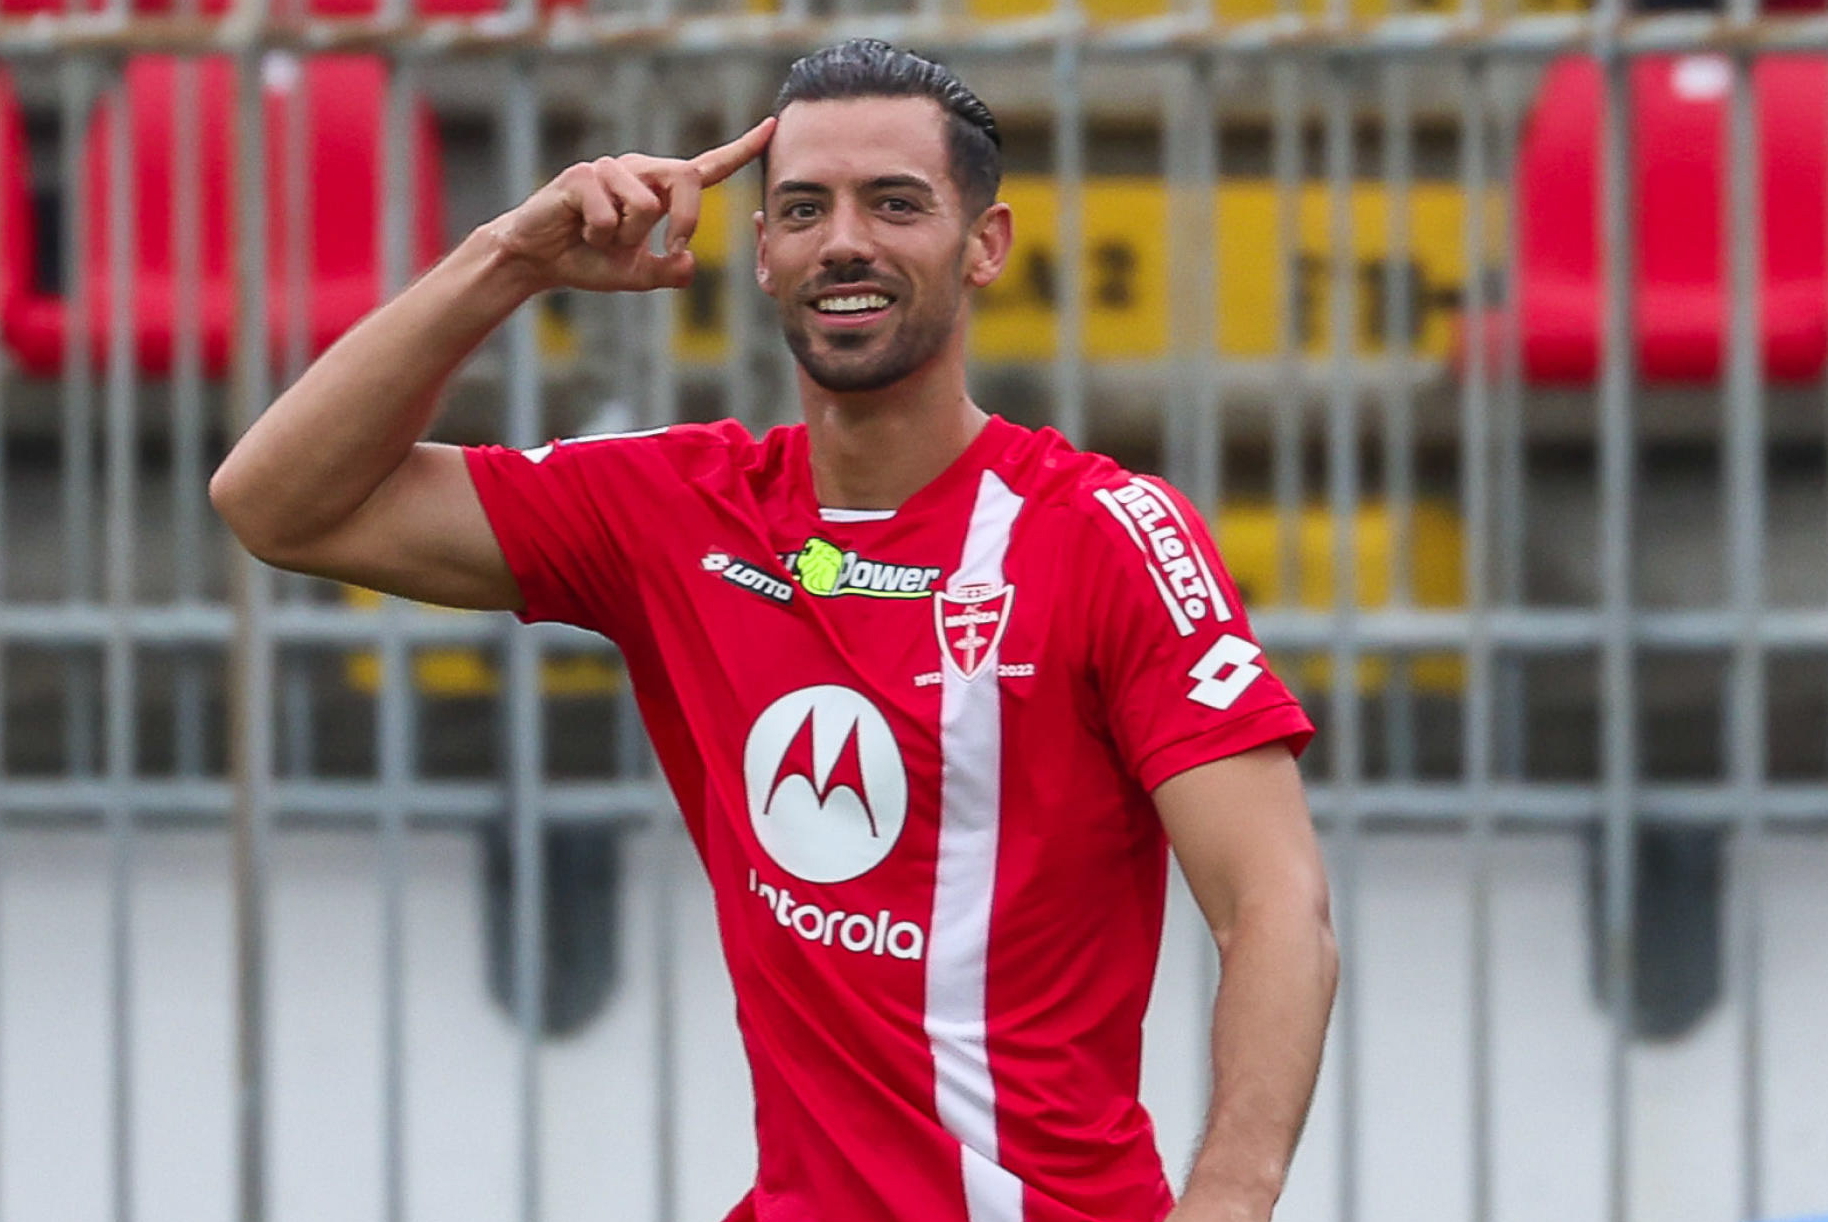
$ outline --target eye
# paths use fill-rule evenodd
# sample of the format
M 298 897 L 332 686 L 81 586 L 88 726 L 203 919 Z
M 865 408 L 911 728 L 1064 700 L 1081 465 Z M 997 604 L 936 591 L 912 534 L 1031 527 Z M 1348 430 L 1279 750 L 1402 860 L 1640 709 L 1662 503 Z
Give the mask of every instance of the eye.
M 790 222 L 805 222 L 815 219 L 818 213 L 817 205 L 809 200 L 798 200 L 789 202 L 782 206 L 780 213 L 781 218 Z
M 882 205 L 885 210 L 893 214 L 904 215 L 910 215 L 919 211 L 918 203 L 909 197 L 891 196 L 884 199 Z

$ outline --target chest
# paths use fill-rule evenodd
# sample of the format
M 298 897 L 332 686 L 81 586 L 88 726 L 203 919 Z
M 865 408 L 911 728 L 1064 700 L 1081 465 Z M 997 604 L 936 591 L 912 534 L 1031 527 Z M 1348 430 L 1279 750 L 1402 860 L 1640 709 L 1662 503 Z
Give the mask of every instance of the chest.
M 988 565 L 972 557 L 962 531 L 941 529 L 892 531 L 776 530 L 741 538 L 711 533 L 696 556 L 678 570 L 676 605 L 690 606 L 704 660 L 714 658 L 731 697 L 741 704 L 770 698 L 794 682 L 843 682 L 900 706 L 920 705 L 923 694 L 936 697 L 948 680 L 1001 682 L 1023 692 L 1041 672 L 1044 656 L 1065 645 L 1071 634 L 1072 593 L 1061 547 L 1044 531 L 1014 529 Z M 1063 656 L 1052 659 L 1056 667 L 1072 663 Z

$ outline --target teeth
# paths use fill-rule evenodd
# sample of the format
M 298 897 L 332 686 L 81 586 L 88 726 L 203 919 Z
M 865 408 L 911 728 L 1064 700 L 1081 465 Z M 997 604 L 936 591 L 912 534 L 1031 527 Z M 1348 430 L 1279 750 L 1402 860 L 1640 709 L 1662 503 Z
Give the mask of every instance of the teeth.
M 822 298 L 813 303 L 816 309 L 825 313 L 854 313 L 887 308 L 891 300 L 882 294 L 858 294 L 847 296 Z

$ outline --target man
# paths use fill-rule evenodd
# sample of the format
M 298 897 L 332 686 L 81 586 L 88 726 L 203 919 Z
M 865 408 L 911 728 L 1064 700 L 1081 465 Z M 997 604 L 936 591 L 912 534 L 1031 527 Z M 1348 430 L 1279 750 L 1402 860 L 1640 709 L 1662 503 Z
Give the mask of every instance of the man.
M 1293 757 L 1313 731 L 1289 693 L 1266 670 L 1204 525 L 1178 492 L 980 411 L 964 387 L 970 295 L 996 278 L 1011 247 L 1011 210 L 997 200 L 1000 142 L 989 110 L 943 67 L 862 39 L 797 62 L 770 117 L 733 142 L 685 161 L 630 154 L 575 166 L 488 226 L 325 354 L 243 437 L 211 483 L 215 503 L 247 546 L 266 561 L 419 599 L 590 626 L 621 645 L 652 737 L 712 882 L 755 1086 L 759 1163 L 756 1187 L 730 1217 L 770 1222 L 1234 1222 L 1269 1218 L 1312 1093 L 1336 974 L 1325 884 Z M 674 288 L 689 282 L 699 193 L 766 151 L 756 270 L 797 359 L 804 423 L 754 440 L 733 422 L 511 450 L 421 444 L 441 381 L 490 330 L 538 290 Z M 1172 1200 L 1138 1094 L 1140 1039 L 1164 905 L 1169 841 L 1218 940 L 1224 971 L 1213 1027 L 1215 1085 L 1208 1131 L 1179 1205 Z M 664 218 L 665 252 L 648 246 Z

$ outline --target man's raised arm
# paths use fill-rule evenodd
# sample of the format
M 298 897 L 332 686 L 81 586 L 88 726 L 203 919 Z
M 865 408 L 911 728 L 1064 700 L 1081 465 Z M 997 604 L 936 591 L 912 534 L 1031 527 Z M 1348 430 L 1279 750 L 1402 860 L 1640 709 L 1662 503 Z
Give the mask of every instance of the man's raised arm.
M 760 154 L 774 128 L 768 118 L 738 139 L 686 161 L 629 154 L 573 165 L 515 209 L 478 229 L 425 275 L 346 334 L 267 410 L 235 445 L 209 484 L 212 502 L 247 549 L 268 563 L 448 606 L 517 610 L 522 597 L 495 540 L 457 448 L 419 442 L 431 422 L 443 382 L 487 335 L 533 294 L 554 287 L 613 292 L 684 286 L 695 270 L 687 244 L 697 223 L 701 188 L 722 181 Z M 650 251 L 649 237 L 664 218 L 666 251 Z

